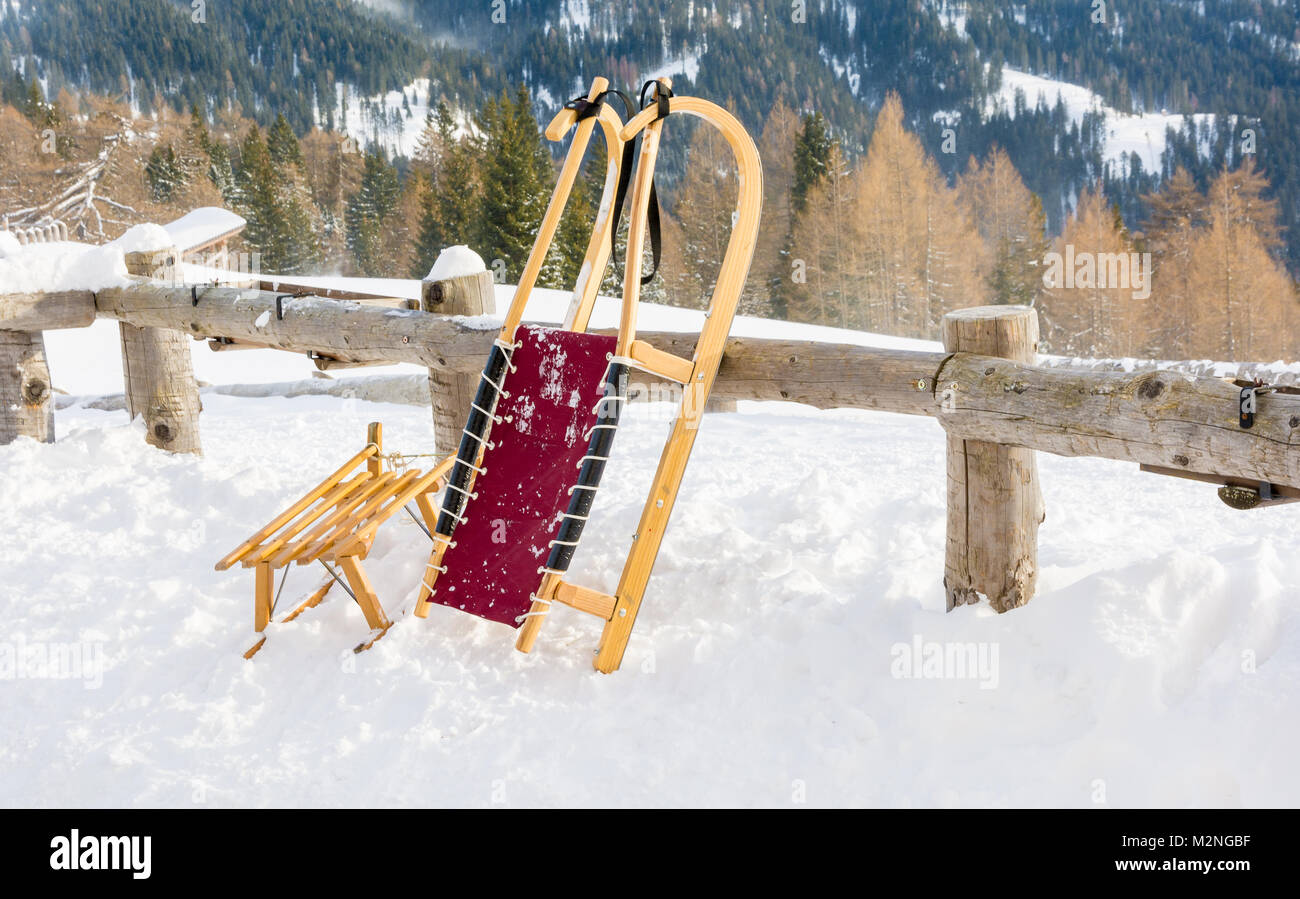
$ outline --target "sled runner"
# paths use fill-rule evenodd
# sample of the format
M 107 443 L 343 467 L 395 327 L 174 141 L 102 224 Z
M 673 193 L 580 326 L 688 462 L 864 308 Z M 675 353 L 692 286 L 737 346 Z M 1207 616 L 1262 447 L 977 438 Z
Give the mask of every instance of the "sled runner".
M 641 136 L 631 200 L 620 325 L 616 337 L 585 332 L 608 253 L 611 218 L 602 202 L 589 255 L 562 329 L 521 325 L 523 311 L 568 196 L 577 162 L 572 148 L 511 306 L 485 366 L 443 500 L 416 616 L 424 618 L 437 603 L 520 628 L 515 647 L 528 653 L 553 602 L 594 614 L 606 622 L 594 662 L 598 670 L 611 673 L 620 666 L 680 485 L 753 254 L 761 211 L 762 175 L 758 151 L 734 116 L 702 99 L 674 96 L 663 81 L 647 83 L 649 103 L 622 128 L 618 138 L 627 144 Z M 732 148 L 739 170 L 740 191 L 732 233 L 693 358 L 689 360 L 663 352 L 636 338 L 642 255 L 651 209 L 654 170 L 663 120 L 673 113 L 693 114 L 719 130 Z M 615 594 L 609 595 L 566 579 L 611 453 L 632 368 L 682 385 L 682 397 Z M 570 104 L 546 129 L 552 139 L 578 121 L 577 148 L 591 107 L 604 87 L 599 84 L 583 103 Z

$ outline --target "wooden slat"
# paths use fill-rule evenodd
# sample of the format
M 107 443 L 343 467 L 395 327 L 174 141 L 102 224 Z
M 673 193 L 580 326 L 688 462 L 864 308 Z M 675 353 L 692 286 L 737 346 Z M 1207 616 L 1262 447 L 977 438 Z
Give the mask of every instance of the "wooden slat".
M 329 533 L 296 555 L 295 560 L 299 565 L 305 565 L 321 557 L 341 542 L 349 538 L 353 531 L 399 491 L 404 490 L 419 474 L 413 470 L 405 473 L 395 481 L 386 482 L 383 489 L 372 495 L 364 505 L 354 511 L 345 520 L 336 523 Z
M 306 510 L 260 546 L 254 548 L 242 561 L 243 567 L 251 567 L 264 561 L 272 561 L 272 567 L 282 567 L 272 557 L 287 543 L 321 517 L 340 504 L 345 503 L 373 479 L 368 472 L 361 472 L 353 477 L 333 487 L 314 505 Z
M 304 554 L 334 533 L 335 529 L 356 509 L 386 487 L 395 477 L 394 473 L 386 472 L 378 478 L 370 478 L 367 472 L 367 480 L 356 490 L 343 497 L 331 512 L 299 540 L 285 544 L 274 557 L 269 560 L 275 567 L 286 565 L 293 561 L 302 559 Z
M 641 340 L 636 340 L 631 344 L 630 358 L 636 361 L 638 365 L 651 373 L 680 384 L 689 383 L 693 373 L 694 365 L 692 361 L 660 350 Z
M 343 569 L 367 622 L 372 629 L 387 629 L 391 624 L 384 612 L 376 594 L 359 560 L 354 557 L 346 556 L 339 559 L 339 564 Z
M 381 507 L 376 507 L 366 519 L 356 522 L 353 526 L 353 532 L 347 541 L 338 543 L 322 556 L 328 558 L 350 555 L 364 556 L 368 551 L 375 532 L 389 517 L 398 512 L 411 500 L 423 495 L 436 483 L 441 480 L 455 460 L 451 459 L 420 476 L 398 492 L 393 492 L 391 501 Z
M 272 611 L 274 582 L 271 567 L 266 563 L 261 563 L 256 566 L 254 607 L 255 630 L 261 632 L 265 630 L 270 620 Z
M 292 621 L 305 611 L 320 604 L 335 583 L 334 579 L 330 577 L 291 612 L 282 619 L 280 623 L 286 623 Z
M 591 117 L 579 122 L 533 245 L 518 282 L 512 303 L 505 316 L 500 335 L 502 340 L 513 341 L 515 331 L 522 319 L 523 312 L 552 242 L 582 163 L 597 117 Z M 587 99 L 593 100 L 609 85 L 607 79 L 598 77 L 593 80 Z M 552 126 L 559 127 L 567 118 L 562 110 L 559 123 L 552 121 Z
M 216 564 L 216 570 L 225 570 L 236 563 L 268 537 L 318 499 L 364 461 L 378 450 L 372 446 L 367 446 L 300 499 L 240 545 Z
M 614 613 L 617 599 L 611 595 L 561 580 L 553 596 L 554 601 L 608 620 Z

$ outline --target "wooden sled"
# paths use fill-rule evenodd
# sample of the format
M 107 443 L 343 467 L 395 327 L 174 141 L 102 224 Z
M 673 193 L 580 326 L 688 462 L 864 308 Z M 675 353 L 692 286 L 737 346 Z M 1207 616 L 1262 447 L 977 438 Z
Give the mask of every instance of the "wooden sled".
M 557 602 L 597 616 L 605 622 L 594 665 L 607 674 L 620 666 L 669 520 L 754 251 L 762 203 L 762 168 L 756 146 L 732 114 L 703 99 L 672 96 L 667 82 L 655 82 L 649 104 L 618 130 L 621 143 L 641 138 L 632 193 L 621 316 L 617 337 L 589 333 L 586 329 L 611 246 L 609 205 L 602 202 L 585 265 L 562 329 L 539 328 L 520 324 L 526 303 L 552 239 L 595 118 L 606 129 L 615 117 L 606 104 L 584 118 L 568 107 L 548 126 L 547 136 L 555 141 L 576 123 L 577 133 L 511 306 L 485 366 L 432 536 L 435 543 L 414 615 L 424 618 L 437 603 L 520 628 L 515 648 L 530 652 L 550 606 Z M 636 338 L 636 320 L 653 175 L 663 121 L 674 113 L 692 114 L 719 130 L 734 152 L 740 175 L 740 191 L 732 233 L 693 358 L 688 360 L 659 350 Z M 632 368 L 682 385 L 682 397 L 614 595 L 577 585 L 566 577 L 608 460 Z M 586 100 L 595 102 L 606 88 L 599 78 Z
M 380 526 L 414 501 L 427 532 L 437 523 L 433 496 L 446 484 L 446 475 L 454 460 L 449 457 L 425 472 L 411 467 L 399 472 L 393 465 L 386 469 L 382 446 L 382 425 L 370 424 L 367 445 L 332 474 L 218 562 L 215 570 L 225 570 L 238 563 L 255 570 L 254 605 L 254 630 L 264 635 L 244 655 L 250 659 L 266 642 L 265 632 L 276 611 L 275 571 L 295 563 L 302 566 L 318 561 L 330 575 L 328 579 L 278 623 L 286 623 L 321 602 L 336 582 L 359 604 L 371 633 L 355 650 L 362 651 L 384 635 L 392 623 L 385 613 L 362 565 Z

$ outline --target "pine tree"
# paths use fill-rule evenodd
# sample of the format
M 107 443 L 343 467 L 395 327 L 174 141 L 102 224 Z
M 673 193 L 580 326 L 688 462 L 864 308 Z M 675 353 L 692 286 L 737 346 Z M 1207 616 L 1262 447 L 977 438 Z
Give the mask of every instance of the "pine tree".
M 267 135 L 267 147 L 272 164 L 278 167 L 292 164 L 301 168 L 304 162 L 300 145 L 296 136 L 284 115 L 279 114 Z
M 392 260 L 385 253 L 383 229 L 397 208 L 400 189 L 396 170 L 389 164 L 382 149 L 366 153 L 359 191 L 348 202 L 346 214 L 347 245 L 360 272 L 366 276 L 379 276 L 393 271 Z
M 186 185 L 187 177 L 183 164 L 171 143 L 154 147 L 145 166 L 145 178 L 149 185 L 152 198 L 155 202 L 164 203 L 168 202 Z
M 1207 189 L 1207 228 L 1199 230 L 1192 246 L 1189 279 L 1196 296 L 1194 321 L 1195 345 L 1213 358 L 1230 361 L 1270 361 L 1294 354 L 1295 342 L 1286 332 L 1296 302 L 1292 282 L 1281 265 L 1269 253 L 1278 243 L 1277 208 L 1260 197 L 1268 185 L 1248 163 L 1235 171 L 1223 171 Z
M 263 264 L 269 266 L 268 250 L 273 257 L 276 225 L 275 203 L 270 160 L 259 129 L 253 125 L 240 146 L 240 158 L 232 192 L 233 204 L 247 222 L 242 235 L 246 243 L 263 254 Z
M 908 336 L 935 336 L 938 318 L 949 309 L 981 303 L 983 295 L 981 258 L 970 249 L 979 245 L 979 236 L 932 159 L 926 153 L 918 138 L 903 127 L 903 108 L 897 94 L 890 93 L 879 111 L 865 160 L 854 175 L 856 233 L 861 249 L 854 269 L 865 275 L 857 304 L 865 315 L 864 328 Z
M 320 222 L 307 185 L 304 159 L 299 142 L 285 118 L 280 115 L 268 136 L 267 144 L 275 193 L 277 231 L 274 264 L 274 271 L 290 274 L 310 272 L 321 259 Z
M 430 269 L 442 249 L 449 246 L 474 243 L 479 204 L 477 143 L 471 135 L 456 139 L 454 118 L 445 102 L 440 102 L 433 118 L 437 138 L 422 139 L 414 167 L 417 175 L 427 170 L 419 211 L 411 272 L 421 277 Z
M 551 163 L 532 112 L 527 89 L 521 84 L 513 99 L 506 93 L 486 104 L 481 116 L 484 139 L 481 163 L 481 199 L 477 221 L 477 248 L 486 260 L 502 260 L 508 279 L 517 278 L 527 258 L 548 200 Z
M 827 156 L 824 174 L 810 189 L 806 197 L 803 214 L 796 217 L 792 245 L 792 281 L 789 297 L 789 315 L 794 320 L 854 328 L 863 322 L 856 309 L 863 287 L 861 262 L 862 242 L 857 230 L 856 198 L 850 169 L 837 144 L 833 144 Z
M 1134 247 L 1116 207 L 1108 201 L 1101 186 L 1093 189 L 1084 191 L 1079 198 L 1074 215 L 1068 222 L 1055 247 L 1063 261 L 1061 281 L 1044 288 L 1040 304 L 1044 346 L 1055 352 L 1087 356 L 1120 357 L 1131 355 L 1146 339 L 1138 330 L 1142 316 L 1139 304 L 1146 302 L 1134 298 L 1134 284 L 1111 284 L 1105 259 L 1118 254 L 1131 258 Z M 1064 270 L 1074 258 L 1073 287 L 1067 279 L 1071 273 Z
M 417 227 L 411 267 L 409 272 L 412 277 L 423 278 L 431 268 L 441 250 L 450 244 L 446 241 L 439 205 L 439 197 L 435 189 L 428 179 L 416 170 L 411 176 L 420 186 L 420 213 Z
M 1191 357 L 1194 333 L 1195 296 L 1191 280 L 1193 247 L 1199 230 L 1205 226 L 1206 201 L 1186 169 L 1180 166 L 1158 191 L 1143 197 L 1150 211 L 1146 224 L 1146 240 L 1153 262 L 1153 292 L 1148 315 L 1149 338 L 1145 348 L 1146 354 L 1159 358 L 1182 359 Z
M 237 207 L 248 221 L 243 234 L 245 241 L 260 252 L 264 271 L 282 274 L 296 274 L 311 270 L 321 259 L 321 247 L 319 238 L 320 224 L 308 190 L 302 164 L 291 161 L 302 158 L 300 146 L 287 123 L 274 138 L 279 159 L 273 159 L 269 145 L 254 125 L 241 146 L 240 167 L 236 177 Z
M 792 209 L 796 215 L 803 212 L 808 192 L 827 174 L 832 143 L 825 120 L 820 111 L 804 115 L 802 122 L 803 126 L 795 145 L 791 194 Z

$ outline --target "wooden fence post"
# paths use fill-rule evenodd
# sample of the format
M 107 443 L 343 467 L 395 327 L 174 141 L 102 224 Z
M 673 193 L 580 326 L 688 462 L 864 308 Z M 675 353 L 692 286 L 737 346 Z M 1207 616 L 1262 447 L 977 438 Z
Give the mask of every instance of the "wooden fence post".
M 480 379 L 480 374 L 451 372 L 430 368 L 429 375 L 435 433 L 435 451 L 441 453 L 456 453 Z M 494 286 L 492 272 L 483 272 L 437 281 L 425 280 L 422 284 L 422 310 L 442 315 L 482 315 L 495 313 Z
M 19 437 L 28 437 L 41 442 L 53 443 L 55 439 L 53 397 L 42 332 L 0 330 L 0 445 L 9 444 Z
M 131 420 L 142 415 L 146 426 L 146 439 L 149 444 L 171 452 L 201 454 L 198 420 L 201 405 L 193 370 L 189 335 L 176 330 L 148 327 L 141 328 L 120 321 L 126 407 Z M 176 248 L 161 251 L 126 253 L 128 273 L 172 281 L 181 256 Z
M 1037 574 L 1037 533 L 1044 514 L 1034 450 L 951 436 L 947 437 L 947 532 L 944 582 L 949 610 L 964 603 L 975 603 L 985 596 L 998 613 L 1026 604 L 1034 593 Z M 943 316 L 942 335 L 945 351 L 993 356 L 1030 364 L 1035 363 L 1039 332 L 1036 310 L 1023 306 L 986 306 L 960 310 Z M 955 389 L 940 376 L 935 395 L 941 398 L 939 420 L 943 424 L 943 398 L 945 390 Z

